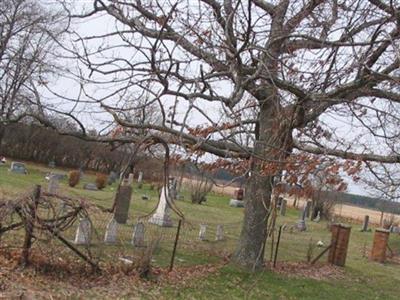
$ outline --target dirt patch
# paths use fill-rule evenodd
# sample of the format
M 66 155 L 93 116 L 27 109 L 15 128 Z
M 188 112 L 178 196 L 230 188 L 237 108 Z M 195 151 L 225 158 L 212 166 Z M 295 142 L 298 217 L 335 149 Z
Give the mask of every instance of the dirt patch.
M 317 280 L 327 280 L 334 279 L 336 280 L 344 278 L 344 269 L 336 266 L 325 264 L 319 264 L 311 265 L 306 263 L 300 262 L 279 262 L 276 266 L 272 271 L 290 277 L 302 277 L 309 278 Z

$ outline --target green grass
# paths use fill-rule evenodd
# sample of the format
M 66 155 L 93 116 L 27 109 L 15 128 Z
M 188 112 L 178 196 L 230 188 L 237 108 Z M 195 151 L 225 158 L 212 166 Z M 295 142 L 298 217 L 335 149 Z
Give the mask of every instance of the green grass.
M 147 289 L 160 298 L 173 299 L 324 299 L 398 299 L 400 292 L 400 264 L 391 263 L 381 264 L 371 262 L 364 255 L 372 246 L 373 232 L 359 232 L 361 225 L 353 223 L 346 265 L 342 278 L 317 280 L 296 276 L 289 277 L 269 271 L 253 274 L 238 269 L 230 265 L 225 266 L 218 272 L 201 279 L 185 280 L 180 284 L 165 285 L 161 288 L 157 285 L 151 286 Z M 233 252 L 240 232 L 241 221 L 243 217 L 243 209 L 228 207 L 229 197 L 210 193 L 205 204 L 199 205 L 190 204 L 188 191 L 184 191 L 185 201 L 177 201 L 178 207 L 183 211 L 187 223 L 182 229 L 175 265 L 184 267 L 193 265 L 214 264 L 221 262 L 223 256 Z M 314 245 L 321 239 L 327 246 L 330 241 L 330 233 L 325 222 L 316 223 L 307 222 L 308 228 L 307 232 L 299 233 L 290 229 L 298 220 L 299 214 L 297 210 L 289 208 L 285 217 L 279 217 L 277 221 L 278 225 L 287 224 L 287 229 L 283 233 L 277 261 L 304 262 L 309 245 Z M 122 250 L 128 252 L 132 250 L 129 241 L 132 231 L 132 226 L 138 218 L 150 212 L 157 205 L 158 193 L 145 184 L 141 190 L 134 187 L 130 211 L 129 223 L 123 227 L 123 237 L 127 242 L 107 247 L 99 242 L 93 245 L 94 252 L 110 260 Z M 34 164 L 28 164 L 29 175 L 14 174 L 7 171 L 9 166 L 0 166 L 0 197 L 11 199 L 30 192 L 35 184 L 41 184 L 45 190 L 47 185 L 44 175 L 52 169 Z M 105 207 L 111 207 L 117 185 L 107 186 L 103 191 L 87 191 L 82 188 L 84 183 L 94 181 L 94 174 L 87 173 L 77 187 L 69 188 L 66 180 L 60 183 L 62 194 L 82 198 Z M 160 229 L 155 226 L 146 228 L 147 237 L 161 235 L 163 239 L 154 256 L 154 264 L 163 267 L 168 266 L 176 228 Z M 105 214 L 97 214 L 95 218 L 99 233 L 98 242 L 101 239 L 110 216 Z M 227 239 L 222 242 L 214 242 L 216 224 L 224 223 Z M 208 224 L 207 241 L 203 242 L 197 240 L 198 226 L 202 223 Z M 390 238 L 390 248 L 400 253 L 400 236 L 392 234 Z M 95 298 L 101 296 L 94 289 L 80 292 L 89 297 Z M 135 295 L 135 290 L 126 286 L 120 295 Z M 266 249 L 266 259 L 271 256 L 271 239 L 269 239 Z M 69 239 L 73 238 L 75 227 L 66 235 Z M 140 200 L 144 194 L 150 197 L 149 201 Z M 321 249 L 314 247 L 313 256 L 317 255 Z M 326 263 L 326 255 L 319 260 Z M 56 170 L 61 173 L 68 173 L 64 170 Z M 178 219 L 174 217 L 175 225 Z

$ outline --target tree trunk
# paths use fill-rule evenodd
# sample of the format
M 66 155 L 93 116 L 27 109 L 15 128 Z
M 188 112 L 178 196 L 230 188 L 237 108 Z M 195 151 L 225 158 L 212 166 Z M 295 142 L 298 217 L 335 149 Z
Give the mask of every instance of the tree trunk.
M 264 265 L 264 255 L 263 251 L 267 233 L 267 218 L 270 208 L 272 192 L 274 185 L 274 178 L 281 173 L 279 162 L 284 160 L 292 148 L 292 137 L 290 120 L 284 117 L 283 111 L 279 103 L 279 97 L 276 90 L 273 86 L 267 86 L 260 94 L 259 99 L 265 99 L 259 101 L 260 105 L 259 123 L 256 127 L 256 144 L 254 148 L 254 155 L 251 159 L 252 163 L 251 172 L 246 184 L 244 218 L 240 238 L 237 249 L 233 258 L 234 263 L 249 270 L 254 271 L 261 269 Z
M 247 269 L 255 271 L 261 269 L 264 263 L 264 257 L 263 249 L 267 234 L 267 217 L 271 199 L 273 176 L 263 176 L 251 174 L 246 184 L 245 203 L 245 208 L 243 224 L 239 242 L 234 258 L 235 263 Z

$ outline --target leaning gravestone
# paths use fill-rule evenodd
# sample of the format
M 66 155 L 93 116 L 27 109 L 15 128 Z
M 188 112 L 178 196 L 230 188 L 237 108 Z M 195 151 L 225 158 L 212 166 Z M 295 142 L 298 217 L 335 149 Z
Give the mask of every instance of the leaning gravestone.
M 51 194 L 57 194 L 59 186 L 59 182 L 57 177 L 55 176 L 50 175 L 48 187 L 48 193 Z
M 168 189 L 164 186 L 161 191 L 160 199 L 156 211 L 149 220 L 149 223 L 155 224 L 164 227 L 171 227 L 173 224 L 170 215 L 170 208 L 168 202 L 172 200 L 169 198 Z
M 203 241 L 206 240 L 206 233 L 207 225 L 203 224 L 200 224 L 199 239 Z
M 109 244 L 116 243 L 117 241 L 117 236 L 118 224 L 114 218 L 115 217 L 113 217 L 108 224 L 106 228 L 106 230 L 104 238 L 104 242 Z
M 126 224 L 128 217 L 129 210 L 132 193 L 132 188 L 130 185 L 126 185 L 126 181 L 124 184 L 125 185 L 121 185 L 118 190 L 116 195 L 114 217 L 118 224 Z
M 216 233 L 216 241 L 220 241 L 224 240 L 224 229 L 223 225 L 219 224 L 218 226 L 217 224 Z
M 88 245 L 90 244 L 91 236 L 91 224 L 88 218 L 81 218 L 76 233 L 74 243 L 78 245 Z
M 365 215 L 363 223 L 363 227 L 362 227 L 361 231 L 364 232 L 368 231 L 369 217 L 369 215 Z
M 145 229 L 144 225 L 141 221 L 134 226 L 134 229 L 132 239 L 132 244 L 136 247 L 142 247 L 145 245 L 144 241 L 144 237 Z
M 10 172 L 21 174 L 26 174 L 28 173 L 26 168 L 25 165 L 25 164 L 18 162 L 13 162 L 11 163 Z

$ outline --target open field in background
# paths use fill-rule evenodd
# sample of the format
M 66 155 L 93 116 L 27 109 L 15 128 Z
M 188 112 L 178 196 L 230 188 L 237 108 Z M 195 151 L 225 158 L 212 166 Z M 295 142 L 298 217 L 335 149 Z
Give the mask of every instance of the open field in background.
M 35 270 L 28 270 L 23 273 L 0 269 L 0 296 L 17 295 L 22 290 L 33 291 L 34 295 L 48 299 L 50 295 L 58 297 L 115 299 L 119 297 L 130 298 L 137 296 L 144 298 L 173 299 L 308 299 L 397 299 L 400 292 L 400 261 L 393 259 L 384 265 L 370 262 L 367 257 L 372 244 L 373 231 L 361 233 L 359 223 L 353 223 L 346 266 L 345 268 L 335 268 L 326 265 L 326 254 L 316 266 L 311 268 L 306 263 L 307 251 L 311 251 L 314 257 L 322 250 L 315 245 L 320 240 L 327 246 L 330 241 L 330 233 L 324 220 L 319 223 L 307 222 L 308 231 L 300 233 L 292 229 L 299 217 L 299 211 L 290 207 L 285 217 L 279 216 L 277 220 L 278 226 L 286 223 L 287 228 L 283 233 L 278 256 L 278 267 L 276 272 L 267 271 L 255 274 L 250 274 L 225 264 L 227 256 L 233 252 L 240 233 L 243 209 L 228 207 L 229 195 L 223 195 L 219 189 L 209 195 L 206 203 L 199 205 L 191 204 L 188 191 L 183 191 L 185 200 L 175 202 L 183 212 L 186 220 L 181 233 L 176 256 L 176 271 L 162 280 L 146 282 L 127 276 L 116 279 L 110 275 L 105 281 L 89 281 L 81 278 L 78 283 L 66 278 L 60 279 L 58 275 L 50 276 Z M 129 222 L 122 229 L 119 243 L 114 246 L 103 245 L 101 241 L 110 215 L 105 213 L 94 213 L 94 222 L 98 236 L 93 246 L 94 254 L 98 255 L 106 262 L 118 261 L 116 257 L 133 250 L 130 242 L 132 227 L 140 216 L 144 216 L 153 210 L 158 200 L 158 192 L 146 184 L 141 190 L 134 186 Z M 30 192 L 35 184 L 41 184 L 45 190 L 48 185 L 44 177 L 47 172 L 67 173 L 63 170 L 56 170 L 34 164 L 28 164 L 29 175 L 12 174 L 7 171 L 8 166 L 0 168 L 0 199 L 13 199 Z M 76 188 L 69 188 L 66 180 L 61 181 L 61 194 L 85 199 L 93 203 L 108 207 L 112 205 L 116 184 L 107 187 L 102 191 L 91 191 L 83 190 L 83 183 L 94 182 L 94 174 L 86 173 L 83 179 Z M 176 228 L 163 229 L 146 227 L 146 240 L 162 236 L 162 241 L 154 256 L 153 266 L 164 268 L 169 264 Z M 44 240 L 34 247 L 53 258 L 64 259 L 71 255 L 68 250 L 50 254 L 51 245 Z M 222 242 L 215 242 L 215 229 L 217 224 L 223 224 L 225 228 L 226 240 Z M 400 236 L 392 234 L 390 238 L 390 246 L 393 251 L 400 252 Z M 198 241 L 199 224 L 207 224 L 207 241 Z M 22 243 L 21 236 L 4 236 L 7 242 Z M 267 241 L 265 257 L 269 259 L 271 252 L 271 237 Z M 67 239 L 73 239 L 77 223 L 66 234 Z M 187 268 L 199 268 L 195 275 L 188 273 Z M 142 195 L 149 195 L 150 201 L 141 200 Z M 360 210 L 363 218 L 365 212 Z M 176 226 L 177 218 L 173 220 Z M 179 278 L 174 281 L 173 276 Z
M 381 211 L 345 204 L 339 203 L 335 205 L 334 213 L 339 217 L 347 218 L 351 218 L 360 222 L 364 220 L 365 215 L 369 215 L 371 223 L 378 224 L 380 223 L 381 215 Z M 213 191 L 216 193 L 226 195 L 231 197 L 234 195 L 234 191 L 239 187 L 233 186 L 225 186 L 221 183 L 213 186 Z M 288 200 L 288 204 L 292 206 L 295 200 L 294 196 L 285 195 L 284 198 Z M 299 198 L 299 201 L 297 207 L 302 208 L 308 199 L 303 198 Z M 395 222 L 400 222 L 400 215 L 395 215 Z M 384 213 L 384 219 L 388 217 L 393 214 L 388 213 Z M 190 181 L 187 178 L 184 182 Z

